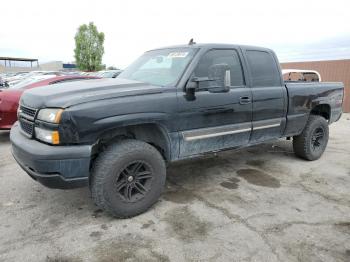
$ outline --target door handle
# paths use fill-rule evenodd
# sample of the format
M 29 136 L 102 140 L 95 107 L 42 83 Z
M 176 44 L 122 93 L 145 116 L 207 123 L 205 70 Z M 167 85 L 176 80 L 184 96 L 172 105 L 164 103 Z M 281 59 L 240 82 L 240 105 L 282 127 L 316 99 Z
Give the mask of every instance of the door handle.
M 244 97 L 240 97 L 239 102 L 239 103 L 243 105 L 243 104 L 247 104 L 251 103 L 251 98 L 247 96 L 242 96 Z

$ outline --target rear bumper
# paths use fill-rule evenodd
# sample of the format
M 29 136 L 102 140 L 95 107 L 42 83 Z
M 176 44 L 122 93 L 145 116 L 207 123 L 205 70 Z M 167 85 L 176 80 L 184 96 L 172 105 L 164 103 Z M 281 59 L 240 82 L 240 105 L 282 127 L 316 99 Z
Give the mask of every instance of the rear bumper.
M 25 172 L 31 177 L 47 187 L 65 189 L 81 187 L 88 185 L 91 149 L 91 145 L 73 146 L 50 146 L 29 138 L 21 134 L 18 122 L 11 128 L 10 138 L 12 145 L 12 153 L 15 159 Z

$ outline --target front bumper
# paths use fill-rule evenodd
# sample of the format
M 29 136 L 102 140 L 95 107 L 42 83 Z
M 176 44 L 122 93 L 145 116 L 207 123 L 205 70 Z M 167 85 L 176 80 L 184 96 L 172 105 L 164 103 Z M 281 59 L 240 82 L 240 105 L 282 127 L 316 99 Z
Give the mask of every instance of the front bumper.
M 51 146 L 28 138 L 21 133 L 20 128 L 17 121 L 12 128 L 10 134 L 10 138 L 12 145 L 12 153 L 15 159 L 25 172 L 34 179 L 46 186 L 52 188 L 66 189 L 80 187 L 88 185 L 91 154 L 91 145 L 67 146 Z

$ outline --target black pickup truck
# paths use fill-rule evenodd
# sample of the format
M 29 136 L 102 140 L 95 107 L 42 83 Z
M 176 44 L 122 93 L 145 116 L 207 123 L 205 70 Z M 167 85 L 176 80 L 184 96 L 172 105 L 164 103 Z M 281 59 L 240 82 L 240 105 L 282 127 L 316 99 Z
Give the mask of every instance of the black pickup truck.
M 342 113 L 343 83 L 284 83 L 277 57 L 272 50 L 258 47 L 216 44 L 191 44 L 157 49 L 146 52 L 116 78 L 65 83 L 58 86 L 47 86 L 26 91 L 21 98 L 18 114 L 19 121 L 13 127 L 10 134 L 13 155 L 21 167 L 34 179 L 49 187 L 56 188 L 71 188 L 89 185 L 95 204 L 117 217 L 130 217 L 146 211 L 160 197 L 166 178 L 166 163 L 223 150 L 240 148 L 280 138 L 292 138 L 295 155 L 308 160 L 318 159 L 326 148 L 329 132 L 328 126 L 339 119 Z

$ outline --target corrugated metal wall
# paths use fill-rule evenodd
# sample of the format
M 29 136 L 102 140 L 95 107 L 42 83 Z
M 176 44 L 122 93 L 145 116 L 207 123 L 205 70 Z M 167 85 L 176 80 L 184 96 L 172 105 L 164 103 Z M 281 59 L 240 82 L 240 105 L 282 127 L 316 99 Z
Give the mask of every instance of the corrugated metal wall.
M 345 96 L 343 106 L 343 112 L 350 112 L 350 58 L 345 60 L 339 60 L 319 61 L 301 62 L 281 63 L 281 67 L 284 69 L 300 69 L 317 70 L 321 75 L 322 81 L 326 82 L 330 81 L 339 82 L 343 82 L 345 90 Z

